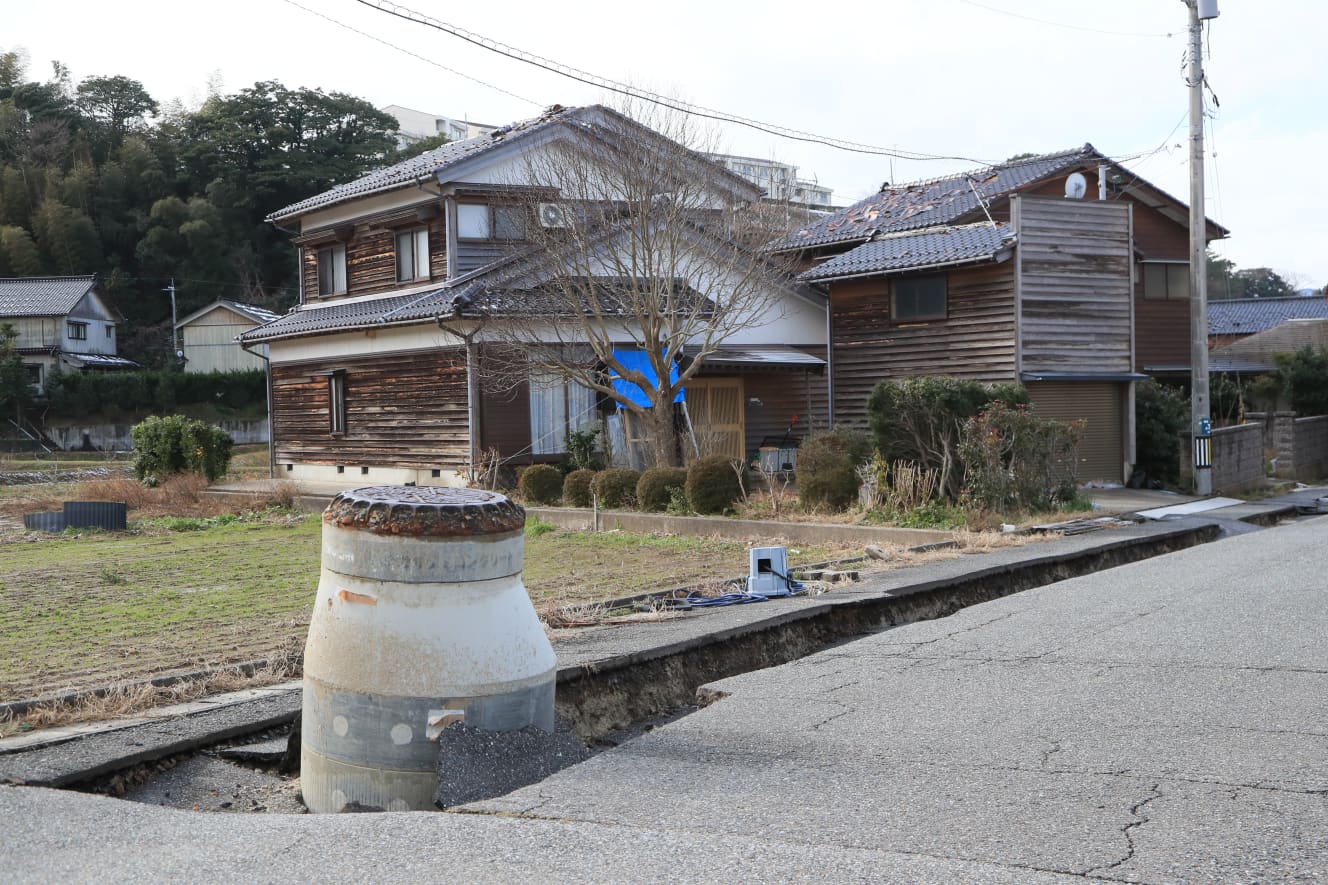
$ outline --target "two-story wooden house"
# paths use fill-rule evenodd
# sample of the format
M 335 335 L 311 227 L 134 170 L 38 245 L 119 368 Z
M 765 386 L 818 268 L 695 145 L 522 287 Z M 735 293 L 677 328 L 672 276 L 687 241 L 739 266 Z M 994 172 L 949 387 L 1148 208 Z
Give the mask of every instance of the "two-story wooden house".
M 644 153 L 666 153 L 679 159 L 670 175 L 712 175 L 725 212 L 760 199 L 760 189 L 612 110 L 596 107 L 551 109 L 540 117 L 436 148 L 278 211 L 269 220 L 292 231 L 302 270 L 300 304 L 290 314 L 241 336 L 242 344 L 268 358 L 275 474 L 295 479 L 448 484 L 464 482 L 483 453 L 494 451 L 513 464 L 561 457 L 567 436 L 608 408 L 603 396 L 538 372 L 494 386 L 486 367 L 511 353 L 511 339 L 499 333 L 515 324 L 547 331 L 547 340 L 576 345 L 568 330 L 577 328 L 547 298 L 552 279 L 566 279 L 568 267 L 531 242 L 598 211 L 609 219 L 602 231 L 569 230 L 567 236 L 592 235 L 595 259 L 579 272 L 602 286 L 638 285 L 608 260 L 632 233 L 612 224 L 613 211 L 570 205 L 557 180 L 533 175 L 534 160 L 556 149 L 607 147 L 625 164 Z M 768 437 L 784 432 L 796 414 L 802 425 L 826 422 L 824 296 L 809 286 L 771 273 L 766 309 L 713 346 L 685 390 L 690 417 L 701 437 L 721 440 L 723 450 L 744 456 Z M 722 250 L 702 248 L 717 235 L 703 224 L 681 230 L 670 241 L 685 256 L 668 265 L 678 296 L 699 307 L 723 303 L 731 291 L 708 259 Z M 627 351 L 640 343 L 643 318 L 619 312 L 602 318 Z M 629 200 L 671 200 L 677 186 L 662 178 L 651 195 L 622 196 L 622 211 Z
M 821 218 L 769 245 L 772 253 L 796 255 L 802 280 L 826 286 L 830 296 L 832 421 L 861 424 L 870 390 L 882 379 L 942 375 L 994 382 L 1023 381 L 1038 412 L 1060 420 L 1085 420 L 1079 479 L 1121 482 L 1134 460 L 1133 382 L 1149 375 L 1189 371 L 1188 209 L 1178 201 L 1086 146 L 1081 149 L 1036 157 L 916 184 L 891 186 L 837 214 Z M 1227 232 L 1210 222 L 1209 239 Z
M 0 323 L 11 324 L 18 333 L 16 345 L 27 369 L 30 382 L 41 395 L 46 383 L 53 371 L 110 371 L 140 368 L 136 362 L 117 355 L 116 315 L 100 290 L 95 275 L 85 276 L 13 278 L 0 279 Z

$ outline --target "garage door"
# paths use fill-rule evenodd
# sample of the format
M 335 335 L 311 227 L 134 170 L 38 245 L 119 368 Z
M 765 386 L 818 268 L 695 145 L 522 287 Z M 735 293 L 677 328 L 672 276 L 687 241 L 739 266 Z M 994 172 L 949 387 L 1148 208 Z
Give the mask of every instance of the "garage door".
M 1066 422 L 1082 420 L 1085 425 L 1079 446 L 1078 481 L 1082 483 L 1090 481 L 1121 482 L 1124 474 L 1124 456 L 1123 441 L 1125 386 L 1122 382 L 1031 382 L 1026 384 L 1034 409 L 1040 416 Z

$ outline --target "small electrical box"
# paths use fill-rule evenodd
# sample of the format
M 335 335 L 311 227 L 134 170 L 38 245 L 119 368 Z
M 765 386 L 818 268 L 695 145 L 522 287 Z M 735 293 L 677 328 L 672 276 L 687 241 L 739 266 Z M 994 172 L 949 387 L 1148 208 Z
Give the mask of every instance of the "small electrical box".
M 762 547 L 749 549 L 749 574 L 747 580 L 747 593 L 765 597 L 792 595 L 788 574 L 787 548 L 783 547 Z

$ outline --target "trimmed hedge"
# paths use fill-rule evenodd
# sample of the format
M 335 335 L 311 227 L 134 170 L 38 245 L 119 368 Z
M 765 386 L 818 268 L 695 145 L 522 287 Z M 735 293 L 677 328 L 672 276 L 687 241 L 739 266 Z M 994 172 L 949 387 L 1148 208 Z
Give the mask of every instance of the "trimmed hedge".
M 688 503 L 694 511 L 700 514 L 719 514 L 731 508 L 742 497 L 743 487 L 739 471 L 745 468 L 740 461 L 722 455 L 712 455 L 693 462 L 688 469 L 685 487 Z
M 589 469 L 578 469 L 570 472 L 563 480 L 562 495 L 564 504 L 573 507 L 589 507 L 592 503 L 592 484 L 596 476 L 596 471 Z
M 630 508 L 636 505 L 636 487 L 641 474 L 637 471 L 629 468 L 610 468 L 597 474 L 592 484 L 592 488 L 599 501 L 599 506 L 610 509 Z
M 552 505 L 558 503 L 561 497 L 563 485 L 562 474 L 553 466 L 546 464 L 533 464 L 522 471 L 518 481 L 518 490 L 524 500 L 534 505 Z
M 687 475 L 686 468 L 665 467 L 649 468 L 641 474 L 636 486 L 635 494 L 639 509 L 648 512 L 663 512 L 669 507 L 675 489 L 685 490 Z
M 137 478 L 148 486 L 153 486 L 173 475 L 186 472 L 200 473 L 211 483 L 225 475 L 230 462 L 233 440 L 217 426 L 178 415 L 164 417 L 150 417 L 131 428 L 131 436 L 135 453 L 133 469 Z
M 833 510 L 845 510 L 857 500 L 859 483 L 856 468 L 869 459 L 871 452 L 871 442 L 864 433 L 837 430 L 815 436 L 803 442 L 798 450 L 796 472 L 800 502 L 807 507 L 827 507 Z
M 262 369 L 231 372 L 189 373 L 166 371 L 117 372 L 111 373 L 52 372 L 45 390 L 51 406 L 48 417 L 74 417 L 92 414 L 124 415 L 170 411 L 182 406 L 205 404 L 235 409 L 266 403 L 266 379 Z

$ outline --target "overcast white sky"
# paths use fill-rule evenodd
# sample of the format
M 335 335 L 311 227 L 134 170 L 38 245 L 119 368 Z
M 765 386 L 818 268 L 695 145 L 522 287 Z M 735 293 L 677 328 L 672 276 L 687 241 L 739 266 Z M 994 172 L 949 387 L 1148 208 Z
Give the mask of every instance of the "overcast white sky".
M 614 2 L 453 2 L 406 0 L 409 7 L 484 36 L 597 74 L 747 117 L 868 144 L 998 162 L 1018 152 L 1054 152 L 1089 142 L 1111 157 L 1163 149 L 1126 166 L 1188 202 L 1186 94 L 1181 68 L 1187 12 L 1182 0 L 878 0 L 869 4 L 684 0 L 649 5 Z M 605 93 L 368 8 L 354 0 L 297 0 L 309 9 L 436 62 L 429 63 L 339 26 L 285 0 L 243 0 L 203 4 L 141 0 L 119 4 L 70 0 L 7 5 L 0 47 L 27 50 L 30 76 L 46 79 L 52 58 L 71 66 L 74 77 L 120 74 L 140 80 L 159 101 L 199 102 L 214 74 L 230 92 L 262 79 L 356 94 L 379 106 L 394 104 L 497 125 L 530 116 L 548 104 L 576 105 L 606 100 Z M 1208 33 L 1207 77 L 1221 104 L 1210 129 L 1207 212 L 1234 232 L 1218 249 L 1241 267 L 1271 266 L 1302 287 L 1328 284 L 1328 253 L 1322 209 L 1328 186 L 1316 162 L 1328 152 L 1328 4 L 1320 0 L 1220 0 L 1221 14 Z M 840 205 L 858 200 L 881 185 L 958 172 L 972 163 L 892 161 L 788 141 L 731 125 L 718 132 L 727 151 L 791 162 L 833 189 Z M 500 88 L 480 85 L 438 64 Z

